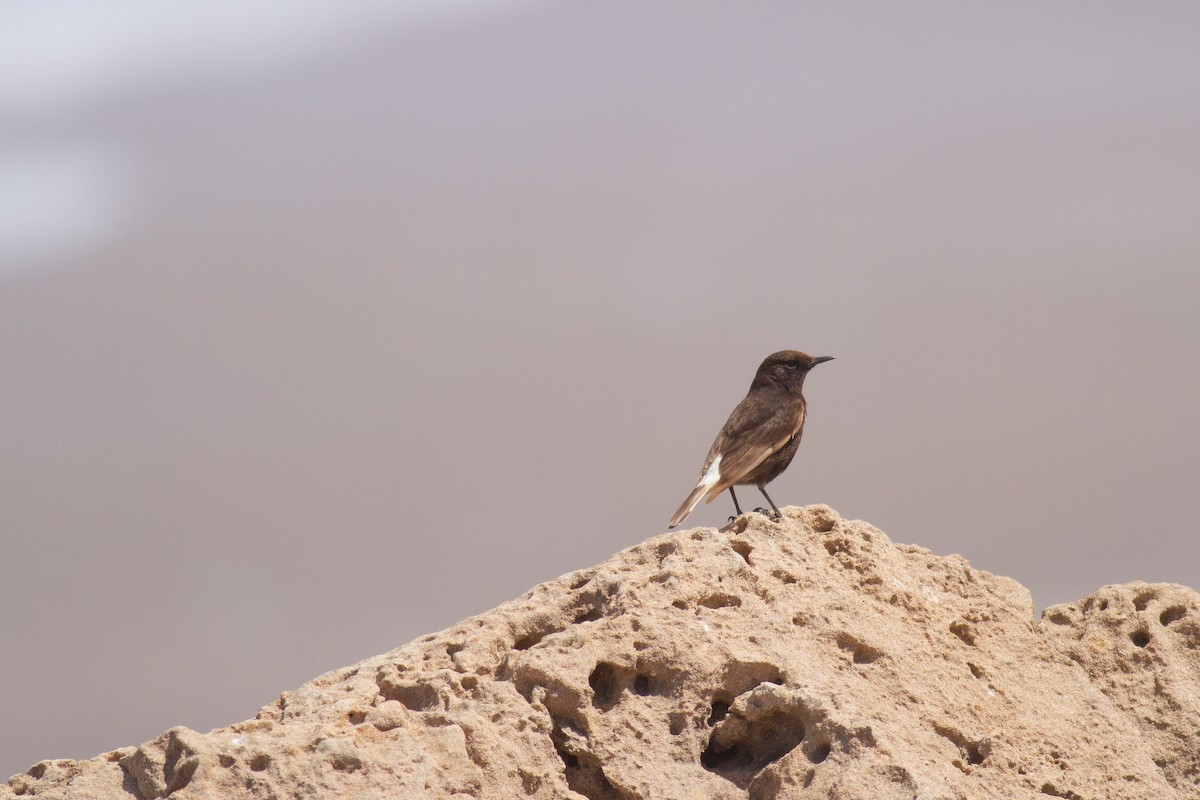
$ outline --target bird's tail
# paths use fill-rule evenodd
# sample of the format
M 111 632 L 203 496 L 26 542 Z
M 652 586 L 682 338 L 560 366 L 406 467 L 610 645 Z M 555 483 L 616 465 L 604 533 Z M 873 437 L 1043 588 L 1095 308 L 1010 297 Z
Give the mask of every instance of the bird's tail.
M 695 487 L 672 517 L 669 523 L 669 528 L 673 528 L 683 521 L 688 516 L 703 497 L 710 487 L 702 483 Z
M 699 482 L 679 508 L 669 522 L 669 528 L 673 528 L 687 517 L 705 494 L 710 492 L 720 481 L 720 465 L 721 457 L 719 454 L 707 467 Z M 709 494 L 708 500 L 713 499 L 713 495 Z

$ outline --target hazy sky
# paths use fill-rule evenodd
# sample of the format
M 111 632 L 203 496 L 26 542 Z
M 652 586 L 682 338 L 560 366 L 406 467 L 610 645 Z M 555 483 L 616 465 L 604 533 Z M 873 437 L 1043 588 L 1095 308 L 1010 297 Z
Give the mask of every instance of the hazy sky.
M 797 462 L 770 489 L 779 504 L 827 503 L 890 534 L 1024 582 L 1040 607 L 1133 579 L 1199 584 L 1200 369 L 1200 8 L 1193 3 L 919 4 L 428 2 L 56 2 L 0 4 L 0 564 L 0 774 L 14 774 L 41 758 L 84 757 L 148 739 L 177 723 L 202 730 L 240 720 L 312 676 L 397 646 L 660 532 L 694 482 L 709 444 L 766 354 L 787 347 L 837 357 L 808 380 L 809 420 Z M 686 523 L 719 526 L 732 510 L 726 495 Z

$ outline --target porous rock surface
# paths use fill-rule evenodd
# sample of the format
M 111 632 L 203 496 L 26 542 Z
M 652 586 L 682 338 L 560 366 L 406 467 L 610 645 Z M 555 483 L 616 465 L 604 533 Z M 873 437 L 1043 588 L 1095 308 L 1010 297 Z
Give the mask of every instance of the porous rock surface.
M 316 678 L 261 710 L 254 719 L 204 734 L 176 727 L 150 742 L 83 761 L 43 761 L 0 788 L 0 800 L 21 796 L 97 800 L 141 798 L 435 798 L 615 800 L 845 798 L 868 800 L 1200 798 L 1200 595 L 1184 586 L 1135 584 L 1107 587 L 1078 603 L 1052 607 L 1036 622 L 1029 593 L 1014 581 L 973 569 L 961 558 L 894 543 L 868 523 L 844 520 L 828 507 L 788 508 L 781 523 L 747 514 L 723 531 L 704 528 L 656 536 L 597 565 L 540 585 L 521 598 L 385 654 Z

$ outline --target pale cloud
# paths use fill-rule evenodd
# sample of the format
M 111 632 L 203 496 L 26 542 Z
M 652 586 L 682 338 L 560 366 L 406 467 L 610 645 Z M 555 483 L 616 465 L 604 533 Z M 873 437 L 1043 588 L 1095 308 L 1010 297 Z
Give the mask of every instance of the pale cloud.
M 34 3 L 0 1 L 0 121 L 9 125 L 9 133 L 0 143 L 0 275 L 85 251 L 130 229 L 140 215 L 136 159 L 125 157 L 79 129 L 97 107 L 142 92 L 225 79 L 253 79 L 350 46 L 360 37 L 382 27 L 419 29 L 467 22 L 524 5 L 528 0 L 258 0 L 243 2 L 115 0 L 44 0 Z
M 94 143 L 76 142 L 50 145 L 31 144 L 22 148 L 0 152 L 0 276 L 32 266 L 44 259 L 74 255 L 111 239 L 128 228 L 139 204 L 133 170 L 118 151 Z
M 36 3 L 0 2 L 0 117 L 18 118 L 54 115 L 131 91 L 174 82 L 242 75 L 249 71 L 274 70 L 336 49 L 380 26 L 418 28 L 466 21 L 526 4 L 527 0 L 260 0 L 245 2 L 114 0 L 44 0 Z

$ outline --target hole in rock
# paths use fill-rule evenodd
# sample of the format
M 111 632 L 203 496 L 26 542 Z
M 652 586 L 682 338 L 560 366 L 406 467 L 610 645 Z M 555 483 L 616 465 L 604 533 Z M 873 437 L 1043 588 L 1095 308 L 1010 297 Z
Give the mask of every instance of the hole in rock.
M 545 636 L 547 632 L 538 631 L 526 635 L 518 639 L 513 645 L 513 649 L 520 651 L 527 650 L 539 644 Z
M 714 700 L 711 707 L 711 712 L 706 723 L 711 727 L 725 718 L 730 708 L 730 703 L 723 700 Z
M 427 711 L 440 707 L 441 701 L 436 689 L 431 686 L 423 684 L 392 684 L 381 688 L 381 695 L 388 700 L 397 700 L 410 710 L 415 711 Z
M 1150 635 L 1148 631 L 1143 629 L 1139 629 L 1131 634 L 1131 640 L 1134 645 L 1140 648 L 1146 647 L 1150 641 Z
M 967 665 L 971 672 L 974 677 L 978 679 L 983 677 L 984 672 L 982 668 L 972 662 L 968 662 Z
M 633 689 L 634 693 L 640 696 L 645 696 L 652 693 L 650 676 L 642 674 L 637 674 L 633 684 Z
M 822 742 L 814 747 L 811 751 L 806 754 L 811 763 L 818 764 L 824 762 L 828 757 L 831 751 L 831 744 L 828 742 Z
M 1046 618 L 1052 623 L 1058 625 L 1066 625 L 1071 623 L 1071 619 L 1069 615 L 1063 612 L 1059 611 L 1051 614 Z
M 187 786 L 191 781 L 199 765 L 199 761 L 193 757 L 181 761 L 177 761 L 173 764 L 167 764 L 164 768 L 164 776 L 167 780 L 168 795 Z
M 711 688 L 711 710 L 706 723 L 710 728 L 725 720 L 735 698 L 766 684 L 784 685 L 785 677 L 782 671 L 775 665 L 768 662 L 734 660 L 726 665 L 726 670 L 719 683 Z
M 687 718 L 685 714 L 678 712 L 672 712 L 668 718 L 670 735 L 680 735 L 686 728 L 687 722 Z
M 860 647 L 856 647 L 853 652 L 853 662 L 857 664 L 867 664 L 872 663 L 880 657 L 880 652 L 872 648 L 864 646 Z
M 611 709 L 619 699 L 622 689 L 620 672 L 615 665 L 605 662 L 600 662 L 593 670 L 589 677 L 589 684 L 594 693 L 593 704 L 596 708 L 603 710 Z
M 805 734 L 804 725 L 798 710 L 787 709 L 771 711 L 752 720 L 730 717 L 713 730 L 706 748 L 701 756 L 701 763 L 705 768 L 744 789 L 762 769 L 786 755 L 803 741 Z
M 573 624 L 580 624 L 599 620 L 602 616 L 600 609 L 593 607 L 581 609 L 573 619 Z
M 543 784 L 542 778 L 522 768 L 518 768 L 518 774 L 521 778 L 522 788 L 526 795 L 532 795 L 536 794 Z
M 727 607 L 740 607 L 742 603 L 741 598 L 734 595 L 719 593 L 715 593 L 697 600 L 698 604 L 706 608 L 715 609 Z
M 935 731 L 955 745 L 965 757 L 969 764 L 976 765 L 982 763 L 987 756 L 989 747 L 988 743 L 974 740 L 958 729 L 945 725 L 934 723 L 933 727 Z M 962 763 L 955 761 L 956 765 Z
M 624 800 L 625 796 L 614 787 L 605 775 L 598 759 L 590 753 L 582 752 L 577 755 L 569 751 L 566 744 L 566 738 L 561 729 L 556 728 L 551 735 L 554 748 L 564 767 L 564 773 L 569 789 L 588 800 Z
M 591 581 L 592 575 L 580 575 L 575 578 L 569 586 L 569 590 L 578 590 Z
M 252 757 L 249 763 L 249 766 L 252 771 L 262 771 L 268 768 L 270 764 L 270 758 L 267 754 L 260 753 Z
M 564 749 L 560 745 L 556 744 L 555 747 L 557 753 L 567 769 L 575 768 L 578 767 L 579 761 L 577 757 Z
M 838 637 L 837 642 L 839 648 L 851 653 L 853 664 L 867 664 L 872 663 L 882 656 L 882 652 L 875 648 L 862 642 L 849 634 L 843 634 Z
M 950 631 L 956 635 L 961 641 L 970 646 L 974 646 L 975 642 L 975 636 L 969 624 L 962 620 L 959 620 L 952 623 L 949 627 Z
M 342 772 L 354 772 L 362 769 L 363 764 L 360 757 L 352 752 L 341 751 L 334 754 L 330 759 L 330 763 L 334 770 Z
M 590 800 L 624 800 L 625 795 L 617 790 L 607 778 L 598 762 L 592 758 L 585 762 L 581 762 L 580 766 L 567 772 L 568 787 L 576 793 Z
M 1157 594 L 1153 591 L 1146 591 L 1137 595 L 1134 599 L 1135 610 L 1142 611 L 1146 609 L 1151 601 L 1156 599 Z
M 737 745 L 732 745 L 727 748 L 719 748 L 710 744 L 701 755 L 702 766 L 711 771 L 717 771 L 723 767 L 732 766 L 739 762 L 748 762 L 748 755 Z
M 684 610 L 688 608 L 687 602 L 681 599 L 678 599 L 672 602 L 672 606 L 679 609 Z
M 1105 600 L 1101 600 L 1098 607 L 1100 611 L 1106 611 L 1109 606 L 1109 602 L 1106 598 Z
M 817 517 L 813 524 L 814 530 L 822 533 L 831 531 L 837 526 L 837 520 L 833 518 L 823 515 Z
M 1187 608 L 1180 606 L 1173 606 L 1163 611 L 1159 618 L 1160 624 L 1166 626 L 1183 618 L 1187 612 Z
M 748 565 L 751 564 L 750 555 L 753 551 L 753 548 L 746 542 L 739 540 L 734 540 L 729 543 L 731 547 Z

